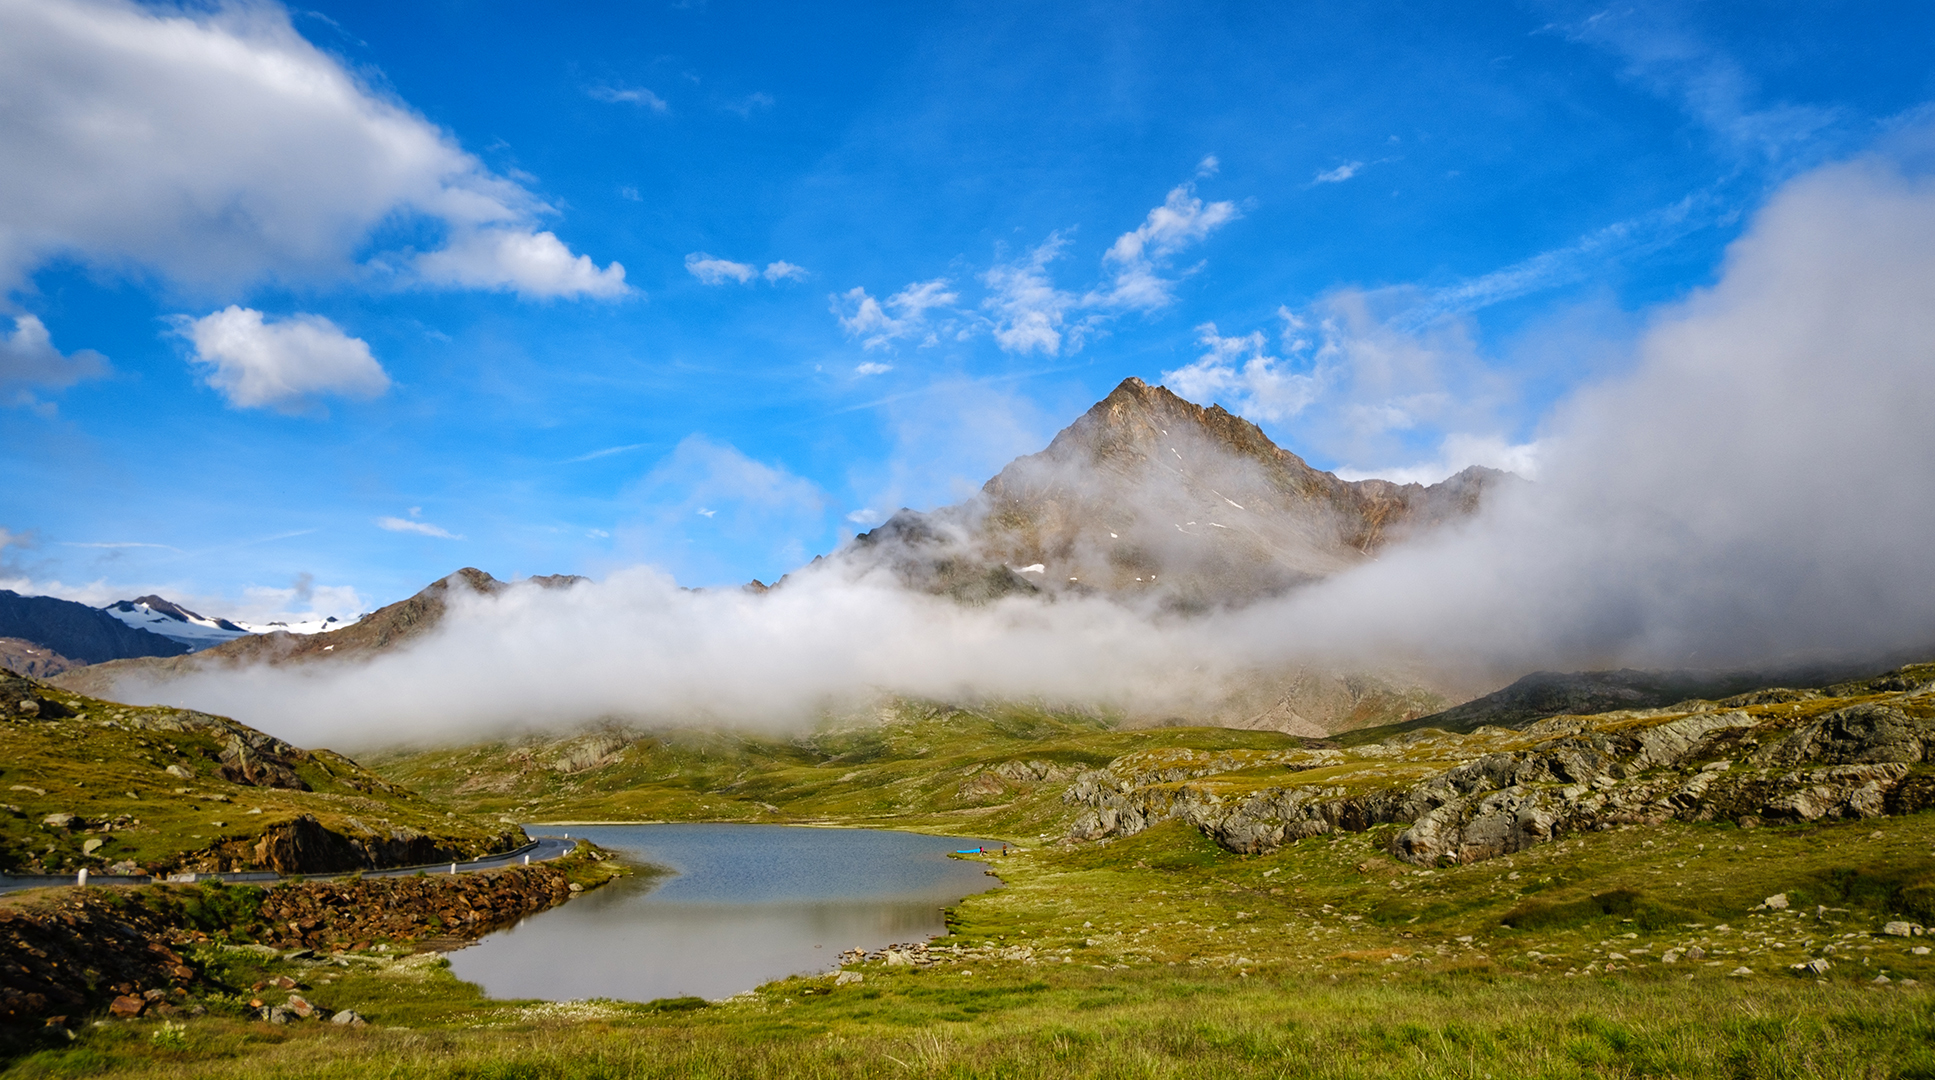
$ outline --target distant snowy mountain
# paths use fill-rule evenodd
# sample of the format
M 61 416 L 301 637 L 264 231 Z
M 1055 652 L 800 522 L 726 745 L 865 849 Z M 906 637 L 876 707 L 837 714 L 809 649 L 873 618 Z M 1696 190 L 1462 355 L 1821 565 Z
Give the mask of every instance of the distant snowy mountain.
M 198 651 L 240 638 L 279 631 L 296 634 L 312 634 L 338 629 L 356 621 L 345 622 L 333 616 L 293 623 L 275 622 L 260 624 L 235 622 L 227 619 L 206 617 L 159 596 L 150 595 L 131 600 L 117 601 L 102 610 L 128 626 L 162 636 Z

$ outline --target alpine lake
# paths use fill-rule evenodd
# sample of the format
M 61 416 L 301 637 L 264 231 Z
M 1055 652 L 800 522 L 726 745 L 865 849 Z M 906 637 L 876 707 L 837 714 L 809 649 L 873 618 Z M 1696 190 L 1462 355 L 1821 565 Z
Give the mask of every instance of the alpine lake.
M 718 1000 L 792 974 L 824 972 L 838 966 L 841 951 L 926 940 L 946 932 L 944 909 L 964 897 L 999 885 L 983 861 L 949 856 L 984 845 L 980 840 L 875 830 L 732 824 L 571 826 L 568 831 L 634 861 L 671 872 L 629 876 L 449 954 L 452 972 L 495 998 L 650 1000 L 692 996 Z M 531 834 L 555 834 L 562 826 L 530 827 Z

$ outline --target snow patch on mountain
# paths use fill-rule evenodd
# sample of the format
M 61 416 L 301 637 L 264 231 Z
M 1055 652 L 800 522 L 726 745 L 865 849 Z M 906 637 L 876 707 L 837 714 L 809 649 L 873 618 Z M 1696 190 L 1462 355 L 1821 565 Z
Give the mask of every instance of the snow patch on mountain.
M 333 616 L 289 622 L 248 623 L 204 616 L 158 596 L 150 595 L 131 600 L 122 600 L 108 605 L 102 610 L 126 625 L 177 641 L 197 651 L 243 637 L 279 631 L 305 635 L 330 631 L 355 623 L 361 616 L 346 621 Z

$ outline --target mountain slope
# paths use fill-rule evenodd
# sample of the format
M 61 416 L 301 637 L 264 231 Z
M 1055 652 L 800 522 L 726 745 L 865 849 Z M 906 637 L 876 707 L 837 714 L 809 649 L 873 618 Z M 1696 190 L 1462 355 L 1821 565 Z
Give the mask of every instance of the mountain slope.
M 1189 610 L 1244 603 L 1346 570 L 1405 537 L 1472 514 L 1488 491 L 1514 479 L 1503 473 L 1475 467 L 1432 487 L 1375 480 L 1347 482 L 1276 446 L 1254 425 L 1214 405 L 1206 409 L 1131 377 L 1062 432 L 1042 452 L 1010 462 L 973 500 L 927 514 L 904 509 L 882 526 L 856 538 L 844 555 L 862 565 L 886 565 L 912 586 L 973 601 L 1016 592 L 1100 592 L 1119 597 L 1149 597 L 1168 607 Z
M 119 601 L 103 609 L 108 615 L 129 626 L 176 641 L 192 649 L 206 648 L 248 635 L 250 631 L 226 619 L 205 617 L 157 595 L 147 595 L 136 599 Z
M 0 637 L 22 639 L 71 661 L 90 664 L 125 658 L 180 656 L 188 647 L 175 640 L 124 624 L 109 613 L 82 603 L 41 596 L 23 596 L 10 590 L 0 590 Z
M 412 597 L 386 606 L 340 629 L 323 634 L 268 633 L 247 635 L 187 656 L 119 661 L 66 671 L 53 680 L 56 686 L 96 696 L 111 696 L 118 681 L 133 678 L 166 680 L 214 668 L 260 663 L 283 664 L 365 657 L 400 645 L 432 630 L 444 616 L 449 590 L 456 588 L 489 595 L 509 586 L 481 570 L 466 567 L 428 586 Z M 530 579 L 546 587 L 562 587 L 583 579 L 561 575 Z

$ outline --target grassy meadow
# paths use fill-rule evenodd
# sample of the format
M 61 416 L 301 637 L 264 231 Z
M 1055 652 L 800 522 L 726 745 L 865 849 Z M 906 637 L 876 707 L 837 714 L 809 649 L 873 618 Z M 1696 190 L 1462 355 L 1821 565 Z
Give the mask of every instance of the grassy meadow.
M 1484 863 L 1423 870 L 1388 857 L 1389 828 L 1299 840 L 1270 855 L 1235 856 L 1175 822 L 1123 839 L 1066 846 L 1061 783 L 989 767 L 1013 760 L 1090 767 L 1135 750 L 1272 751 L 1297 745 L 1274 733 L 1188 728 L 1117 731 L 1104 719 L 1018 709 L 963 712 L 916 705 L 884 720 L 790 741 L 722 736 L 590 736 L 371 758 L 378 773 L 463 811 L 556 820 L 766 820 L 902 827 L 1010 840 L 1016 853 L 989 858 L 1005 887 L 963 900 L 923 966 L 874 962 L 848 966 L 864 979 L 838 985 L 831 975 L 796 976 L 722 1002 L 496 1001 L 454 978 L 436 956 L 374 952 L 293 961 L 209 945 L 197 958 L 225 990 L 204 996 L 207 1015 L 183 1021 L 112 1021 L 16 1043 L 1 1075 L 169 1077 L 1500 1077 L 1935 1077 L 1935 959 L 1922 938 L 1881 934 L 1891 918 L 1935 924 L 1935 814 L 1794 826 L 1666 825 L 1592 832 Z M 247 1017 L 248 987 L 279 973 L 298 981 L 311 1002 L 364 1015 L 370 1026 L 270 1025 Z

